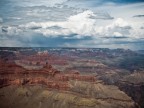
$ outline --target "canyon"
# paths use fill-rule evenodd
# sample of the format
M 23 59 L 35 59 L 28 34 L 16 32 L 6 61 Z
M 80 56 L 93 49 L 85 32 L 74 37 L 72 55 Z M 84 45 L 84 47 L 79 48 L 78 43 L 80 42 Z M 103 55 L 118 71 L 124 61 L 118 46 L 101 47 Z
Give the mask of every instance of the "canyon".
M 23 51 L 18 50 L 13 52 L 5 51 L 1 52 L 0 65 L 0 108 L 18 108 L 16 107 L 24 108 L 76 108 L 123 108 L 140 108 L 143 104 L 142 105 L 143 97 L 142 93 L 143 88 L 142 84 L 143 78 L 143 72 L 140 72 L 140 75 L 135 73 L 132 74 L 128 71 L 109 66 L 96 59 L 89 59 L 83 55 L 82 56 L 72 53 L 74 55 L 69 55 L 69 50 L 65 51 L 64 55 L 59 55 L 58 51 L 53 51 L 56 53 L 52 53 L 52 51 L 31 51 L 27 50 Z M 133 91 L 130 92 L 131 88 Z M 133 85 L 131 84 L 136 83 Z

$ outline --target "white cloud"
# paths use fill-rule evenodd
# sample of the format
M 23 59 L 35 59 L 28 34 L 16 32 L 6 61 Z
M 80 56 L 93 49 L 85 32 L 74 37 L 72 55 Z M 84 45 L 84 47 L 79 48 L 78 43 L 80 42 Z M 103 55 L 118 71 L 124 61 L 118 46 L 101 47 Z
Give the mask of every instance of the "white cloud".
M 46 0 L 46 4 L 47 2 L 52 5 L 58 4 L 62 4 L 68 1 L 69 0 Z
M 46 36 L 56 36 L 60 35 L 65 36 L 72 34 L 77 34 L 78 36 L 78 38 L 80 38 L 79 35 L 81 35 L 81 37 L 86 36 L 98 37 L 115 37 L 113 36 L 120 37 L 125 37 L 129 36 L 130 32 L 129 32 L 131 28 L 132 28 L 130 24 L 129 24 L 124 20 L 122 18 L 118 18 L 115 20 L 110 24 L 103 26 L 98 26 L 97 23 L 97 19 L 95 19 L 93 18 L 97 16 L 92 12 L 93 11 L 87 10 L 83 12 L 75 15 L 70 16 L 66 21 L 59 21 L 55 22 L 51 21 L 47 22 L 42 22 L 38 23 L 34 22 L 27 23 L 26 25 L 21 25 L 19 26 L 28 29 L 32 29 L 36 32 L 41 33 Z M 58 29 L 50 29 L 48 28 L 53 27 L 56 26 L 60 28 Z
M 7 34 L 10 35 L 16 35 L 20 33 L 22 31 L 16 27 L 11 27 L 10 25 L 7 29 Z
M 93 35 L 93 30 L 95 26 L 95 21 L 97 20 L 89 18 L 92 16 L 95 16 L 92 11 L 86 10 L 88 11 L 85 11 L 76 15 L 71 16 L 65 21 L 59 21 L 55 22 L 51 21 L 47 22 L 35 23 L 37 22 L 31 22 L 25 25 L 20 25 L 20 27 L 23 27 L 31 29 L 34 28 L 42 28 L 34 31 L 39 32 L 45 35 L 45 36 L 58 35 L 68 35 L 72 34 L 87 35 Z M 52 26 L 57 26 L 61 28 L 64 28 L 62 29 L 47 29 L 50 27 L 54 27 Z
M 5 44 L 10 43 L 8 46 L 11 44 L 15 44 L 17 40 L 19 42 L 23 41 L 27 47 L 27 43 L 32 44 L 32 43 L 40 45 L 46 42 L 48 46 L 51 40 L 56 39 L 57 44 L 62 41 L 62 43 L 67 42 L 71 46 L 74 42 L 74 45 L 77 41 L 79 45 L 83 44 L 84 45 L 90 47 L 90 46 L 95 47 L 100 44 L 109 43 L 115 43 L 113 42 L 119 43 L 123 41 L 129 42 L 133 42 L 136 40 L 143 40 L 140 38 L 144 38 L 144 31 L 142 28 L 144 23 L 143 18 L 135 18 L 132 16 L 139 15 L 144 15 L 143 11 L 144 7 L 144 3 L 139 3 L 120 5 L 108 3 L 102 3 L 102 5 L 99 5 L 99 1 L 93 0 L 36 0 L 8 0 L 11 2 L 2 2 L 0 5 L 0 11 L 1 15 L 0 22 L 0 44 Z M 6 38 L 8 41 L 1 40 Z M 10 42 L 15 39 L 12 43 Z M 83 43 L 80 41 L 84 41 Z M 89 41 L 89 43 L 85 42 Z M 100 38 L 105 37 L 107 38 Z M 130 38 L 123 38 L 128 37 Z M 4 18 L 4 23 L 3 21 Z
M 43 6 L 41 5 L 49 7 L 53 7 L 58 4 L 62 4 L 68 1 L 69 0 L 40 0 L 42 1 L 34 0 L 26 0 L 24 1 L 19 3 L 19 5 L 23 5 L 21 4 L 23 3 L 28 6 Z
M 88 11 L 85 11 L 82 13 L 72 16 L 69 17 L 68 20 L 65 25 L 62 25 L 64 29 L 65 28 L 69 29 L 72 33 L 75 33 L 81 35 L 93 35 L 93 31 L 95 27 L 96 21 L 97 20 L 93 19 L 89 18 L 96 15 L 91 11 L 87 10 Z
M 102 31 L 101 30 L 102 34 L 102 35 L 110 37 L 108 36 L 110 36 L 114 37 L 113 36 L 125 37 L 129 37 L 130 33 L 130 29 L 132 28 L 130 24 L 129 24 L 121 18 L 117 18 L 114 22 L 111 23 L 113 24 L 110 24 L 104 27 Z
M 137 29 L 137 28 L 133 30 L 132 29 L 131 33 L 130 33 L 132 38 L 139 39 L 143 38 L 144 40 L 144 30 L 142 29 Z
M 4 35 L 9 36 L 15 36 L 20 34 L 23 30 L 13 26 L 3 27 L 5 26 L 0 26 L 0 34 L 6 36 Z
M 114 32 L 113 35 L 116 37 L 122 37 L 123 35 L 122 34 L 118 32 Z
M 24 25 L 20 25 L 17 27 L 10 26 L 6 28 L 1 27 L 1 32 L 2 34 L 4 29 L 5 30 L 7 35 L 17 35 L 21 32 L 25 30 L 29 31 L 30 30 L 37 33 L 40 33 L 47 37 L 55 37 L 62 36 L 65 38 L 79 38 L 77 39 L 83 38 L 86 36 L 90 36 L 91 38 L 104 37 L 123 37 L 128 37 L 132 38 L 136 37 L 138 38 L 142 37 L 137 33 L 140 33 L 140 32 L 136 33 L 136 31 L 132 30 L 132 24 L 131 26 L 128 22 L 121 18 L 118 18 L 112 21 L 109 22 L 111 23 L 101 26 L 97 25 L 98 19 L 95 18 L 97 15 L 92 12 L 93 11 L 87 10 L 85 11 L 71 16 L 64 21 L 56 21 L 38 22 L 31 22 Z M 70 37 L 73 35 L 71 34 L 77 34 L 73 37 Z M 141 36 L 143 33 L 141 30 Z
M 119 18 L 113 22 L 109 27 L 113 28 L 118 27 L 124 27 L 125 28 L 130 26 L 128 23 L 121 18 Z

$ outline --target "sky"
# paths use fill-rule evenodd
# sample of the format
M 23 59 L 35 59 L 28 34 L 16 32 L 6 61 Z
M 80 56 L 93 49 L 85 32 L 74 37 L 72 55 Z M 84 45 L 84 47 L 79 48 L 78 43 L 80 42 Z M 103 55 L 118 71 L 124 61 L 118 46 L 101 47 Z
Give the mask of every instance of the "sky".
M 144 0 L 0 0 L 0 47 L 69 47 L 92 48 L 120 48 L 136 50 L 144 50 Z

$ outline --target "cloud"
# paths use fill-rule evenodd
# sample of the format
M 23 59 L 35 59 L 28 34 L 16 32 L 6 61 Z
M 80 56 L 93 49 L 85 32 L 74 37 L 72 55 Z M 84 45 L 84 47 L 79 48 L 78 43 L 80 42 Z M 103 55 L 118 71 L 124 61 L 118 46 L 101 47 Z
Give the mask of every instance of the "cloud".
M 122 34 L 118 32 L 114 32 L 114 36 L 119 37 L 123 36 L 122 35 Z
M 1 29 L 1 34 L 13 35 L 18 35 L 23 32 L 25 31 L 30 32 L 41 34 L 47 37 L 62 37 L 66 39 L 74 39 L 72 38 L 81 39 L 86 37 L 95 38 L 99 37 L 112 38 L 121 38 L 130 37 L 130 31 L 132 28 L 132 26 L 122 18 L 118 18 L 112 21 L 108 24 L 103 26 L 100 26 L 96 23 L 98 23 L 97 14 L 90 10 L 87 10 L 82 12 L 71 16 L 66 19 L 68 20 L 62 21 L 55 21 L 37 22 L 31 22 L 26 24 L 22 24 L 18 26 L 7 26 L 9 27 L 2 26 Z
M 129 24 L 121 18 L 117 18 L 112 24 L 108 25 L 105 27 L 104 27 L 102 32 L 104 36 L 108 36 L 109 38 L 109 36 L 114 37 L 112 36 L 117 37 L 125 37 L 129 36 L 130 32 L 130 31 L 132 28 L 130 24 Z
M 143 18 L 144 16 L 144 15 L 136 15 L 132 17 L 136 17 Z
M 144 29 L 143 25 L 141 28 L 140 26 L 140 29 Z
M 95 12 L 93 13 L 97 16 L 93 17 L 90 18 L 98 19 L 109 20 L 115 19 L 113 18 L 115 17 L 110 16 L 110 14 L 106 12 L 98 11 L 100 12 Z
M 93 38 L 96 37 L 124 37 L 130 34 L 129 33 L 129 32 L 131 29 L 132 28 L 130 24 L 129 24 L 121 18 L 119 18 L 115 19 L 112 23 L 104 26 L 98 26 L 97 23 L 97 15 L 92 12 L 93 11 L 87 10 L 83 12 L 75 15 L 70 16 L 66 21 L 58 21 L 54 22 L 52 21 L 46 22 L 42 22 L 36 23 L 38 22 L 32 22 L 28 23 L 25 25 L 21 25 L 18 27 L 22 28 L 35 30 L 33 31 L 39 33 L 40 33 L 47 37 L 52 36 L 56 36 L 56 37 L 60 35 L 68 38 L 71 34 L 78 34 L 74 37 L 78 38 L 82 38 L 86 36 L 89 36 Z
M 108 45 L 111 47 L 116 44 L 135 42 L 135 41 L 139 42 L 143 38 L 144 34 L 142 27 L 143 27 L 143 22 L 142 18 L 136 19 L 138 18 L 131 18 L 131 16 L 137 15 L 143 15 L 143 9 L 144 3 L 134 3 L 134 0 L 99 0 L 101 1 L 93 0 L 39 0 L 41 1 L 33 0 L 1 0 L 4 1 L 0 3 L 0 12 L 2 20 L 0 24 L 0 45 L 3 46 L 18 46 L 18 45 L 23 46 L 60 46 L 58 45 L 65 46 L 70 46 L 74 45 L 75 47 L 79 46 L 88 47 L 98 47 L 96 46 L 103 47 Z M 137 17 L 143 17 L 139 16 Z
M 0 47 L 22 47 L 27 45 L 23 43 L 22 43 L 19 41 L 13 39 L 9 40 L 11 39 L 0 39 Z
M 130 34 L 131 34 L 131 38 L 140 39 L 144 39 L 144 30 L 142 29 L 133 29 Z
M 52 7 L 58 4 L 62 4 L 68 1 L 66 0 L 40 0 L 42 1 L 34 0 L 4 0 L 4 1 L 0 3 L 4 4 L 9 3 L 9 4 L 13 4 L 15 6 L 41 6 L 41 5 L 45 6 Z
M 52 7 L 58 4 L 62 4 L 68 1 L 69 0 L 43 0 L 43 5 L 48 4 L 46 3 L 50 4 L 46 6 L 52 6 Z M 36 0 L 32 0 L 34 1 Z
M 107 5 L 122 5 L 129 4 L 140 3 L 144 2 L 143 0 L 69 0 L 71 4 L 72 3 L 76 3 L 75 2 L 80 5 L 84 5 L 84 7 L 87 3 L 88 6 L 101 6 L 106 4 Z
M 42 29 L 38 29 L 34 31 L 41 33 L 46 36 L 48 36 L 55 35 L 53 36 L 60 35 L 67 35 L 74 34 L 85 35 L 89 35 L 91 30 L 92 30 L 95 23 L 95 19 L 92 19 L 89 17 L 94 16 L 95 16 L 92 11 L 86 10 L 88 11 L 85 11 L 81 13 L 74 15 L 70 16 L 66 21 L 57 21 L 54 22 L 52 21 L 36 23 L 38 22 L 32 22 L 28 23 L 25 25 L 20 25 L 19 27 L 27 29 L 40 28 Z M 52 30 L 51 28 L 52 26 L 53 28 Z M 56 28 L 54 28 L 54 27 L 58 27 Z M 60 29 L 56 29 L 58 28 L 59 28 Z
M 18 28 L 19 27 L 9 26 L 0 26 L 0 35 L 3 36 L 14 36 L 19 35 L 22 31 L 23 33 L 23 30 Z
M 2 34 L 2 26 L 0 26 L 0 34 Z
M 0 23 L 4 22 L 3 21 L 3 20 L 0 16 Z
M 88 40 L 84 39 L 86 40 L 81 40 L 77 42 L 73 42 L 73 43 L 66 42 L 62 44 L 60 44 L 60 47 L 79 47 L 79 48 L 81 47 L 84 48 L 82 47 L 87 48 L 115 48 L 113 49 L 118 48 L 131 49 L 136 50 L 143 49 L 144 47 L 144 40 L 138 40 L 134 39 L 136 40 L 130 39 L 128 40 L 124 38 L 118 38 L 120 39 L 114 38 L 97 38 L 96 40 L 92 39 L 94 40 L 90 40 L 86 39 Z

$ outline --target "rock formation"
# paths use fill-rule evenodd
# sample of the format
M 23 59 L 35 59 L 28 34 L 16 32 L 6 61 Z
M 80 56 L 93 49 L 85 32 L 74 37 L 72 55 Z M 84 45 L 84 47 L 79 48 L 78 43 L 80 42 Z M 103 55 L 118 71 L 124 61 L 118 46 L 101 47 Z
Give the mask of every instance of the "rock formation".
M 48 108 L 46 107 L 53 108 L 138 108 L 138 105 L 127 95 L 122 91 L 120 91 L 118 87 L 110 85 L 106 85 L 94 75 L 92 74 L 83 74 L 74 68 L 70 68 L 68 63 L 63 60 L 61 64 L 61 58 L 56 56 L 51 56 L 46 53 L 38 54 L 32 55 L 28 57 L 19 54 L 15 57 L 16 59 L 5 60 L 3 59 L 0 60 L 0 108 L 10 108 L 8 107 L 15 108 Z M 98 68 L 108 68 L 101 63 L 93 61 L 81 61 L 78 63 L 74 63 L 76 62 L 71 63 L 71 66 L 83 66 L 84 64 L 89 67 L 94 66 Z M 58 68 L 53 68 L 57 66 L 64 66 L 64 71 L 58 70 Z M 53 60 L 56 62 L 48 62 Z M 68 66 L 68 68 L 65 67 Z

